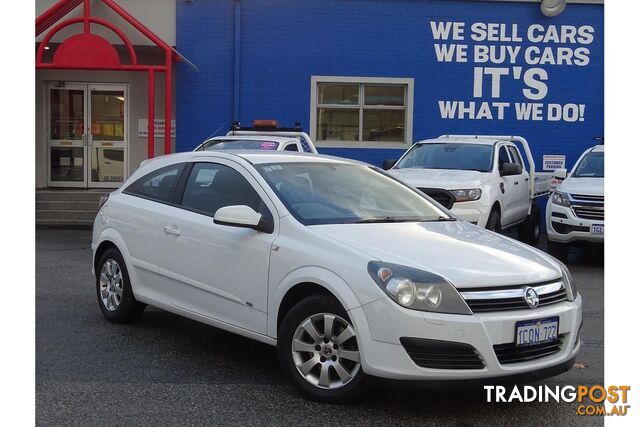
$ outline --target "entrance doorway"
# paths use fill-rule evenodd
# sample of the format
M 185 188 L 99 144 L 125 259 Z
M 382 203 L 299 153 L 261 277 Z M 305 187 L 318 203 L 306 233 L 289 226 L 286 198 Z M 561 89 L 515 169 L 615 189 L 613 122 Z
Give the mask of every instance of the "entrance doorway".
M 128 86 L 121 84 L 95 84 L 63 83 L 50 83 L 47 88 L 48 98 L 47 120 L 48 186 L 53 187 L 106 188 L 116 188 L 124 181 L 127 168 L 127 149 L 129 137 L 128 108 Z

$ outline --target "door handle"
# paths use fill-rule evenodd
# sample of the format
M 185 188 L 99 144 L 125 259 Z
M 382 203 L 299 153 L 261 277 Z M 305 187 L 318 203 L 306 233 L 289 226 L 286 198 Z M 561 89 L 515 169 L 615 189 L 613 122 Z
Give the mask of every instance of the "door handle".
M 164 232 L 169 235 L 178 236 L 180 235 L 180 230 L 176 227 L 166 225 L 168 226 L 164 226 Z
M 514 185 L 519 185 L 519 183 L 520 182 L 516 181 L 515 180 Z

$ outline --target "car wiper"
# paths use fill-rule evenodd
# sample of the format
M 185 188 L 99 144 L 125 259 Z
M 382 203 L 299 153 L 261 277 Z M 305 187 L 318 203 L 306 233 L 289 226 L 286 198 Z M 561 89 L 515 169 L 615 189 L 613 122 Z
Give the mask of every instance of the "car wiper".
M 416 219 L 396 218 L 390 217 L 387 217 L 383 218 L 368 218 L 350 222 L 347 223 L 389 223 L 410 222 L 419 222 L 421 221 Z
M 457 219 L 453 217 L 447 217 L 441 216 L 436 219 L 423 221 L 426 222 L 439 222 L 452 221 L 456 221 Z

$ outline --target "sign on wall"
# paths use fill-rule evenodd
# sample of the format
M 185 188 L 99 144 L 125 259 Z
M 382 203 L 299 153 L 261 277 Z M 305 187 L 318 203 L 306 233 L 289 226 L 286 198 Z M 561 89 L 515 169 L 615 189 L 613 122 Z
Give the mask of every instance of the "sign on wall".
M 154 119 L 154 137 L 165 137 L 165 119 Z M 138 137 L 148 137 L 148 118 L 138 118 Z M 176 133 L 176 121 L 171 119 L 171 137 L 175 139 Z
M 579 69 L 589 66 L 591 59 L 591 46 L 596 36 L 594 27 L 590 25 L 529 24 L 443 21 L 429 21 L 429 30 L 433 38 L 434 55 L 437 63 L 471 64 L 474 70 L 466 78 L 471 80 L 459 83 L 469 90 L 466 97 L 457 99 L 437 99 L 441 119 L 504 120 L 560 122 L 572 123 L 585 121 L 586 112 L 589 107 L 579 96 L 557 102 L 558 96 L 565 96 L 560 93 L 554 93 L 554 79 L 560 69 Z M 550 97 L 555 98 L 553 103 L 548 101 Z
M 552 171 L 556 169 L 565 169 L 566 167 L 565 155 L 551 155 L 545 154 L 543 157 L 543 171 Z

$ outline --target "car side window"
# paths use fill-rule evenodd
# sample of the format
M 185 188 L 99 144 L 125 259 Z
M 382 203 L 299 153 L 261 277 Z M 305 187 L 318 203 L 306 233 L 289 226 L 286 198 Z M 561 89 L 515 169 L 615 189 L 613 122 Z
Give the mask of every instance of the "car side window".
M 236 170 L 228 166 L 215 163 L 195 163 L 192 169 L 184 189 L 180 205 L 189 210 L 211 216 L 219 209 L 226 206 L 243 205 L 249 206 L 257 212 L 264 212 L 264 207 L 261 198 L 249 182 Z
M 299 151 L 297 145 L 298 144 L 292 143 L 285 147 L 284 151 L 290 151 L 297 152 Z
M 180 163 L 164 167 L 150 173 L 137 180 L 126 188 L 123 192 L 129 194 L 162 202 L 171 202 L 180 175 L 184 167 L 184 163 Z
M 523 163 L 518 150 L 517 150 L 515 146 L 509 146 L 508 149 L 512 159 L 513 159 L 513 162 L 523 167 Z
M 501 170 L 505 162 L 506 163 L 510 163 L 511 161 L 509 157 L 509 155 L 505 146 L 501 146 L 499 149 L 498 158 L 498 162 L 499 170 Z

